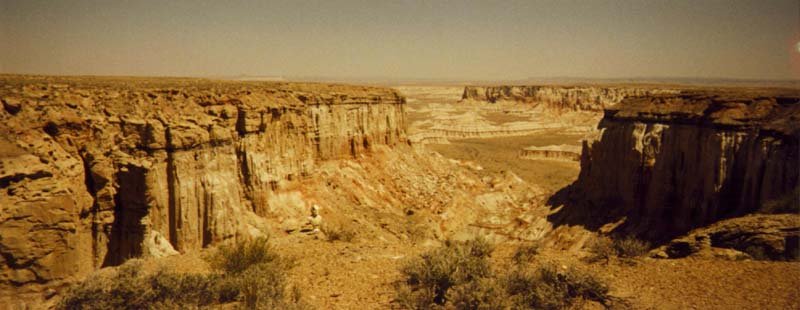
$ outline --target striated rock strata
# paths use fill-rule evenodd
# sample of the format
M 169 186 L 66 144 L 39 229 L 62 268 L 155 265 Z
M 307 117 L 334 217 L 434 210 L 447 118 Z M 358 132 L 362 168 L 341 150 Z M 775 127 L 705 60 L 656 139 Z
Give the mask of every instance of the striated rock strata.
M 792 91 L 781 93 L 761 91 L 718 91 L 712 92 L 689 91 L 680 93 L 626 99 L 618 106 L 607 109 L 599 127 L 602 131 L 601 140 L 584 144 L 579 178 L 568 191 L 572 199 L 589 208 L 588 213 L 628 218 L 621 228 L 648 238 L 661 240 L 719 220 L 755 212 L 791 212 L 796 207 L 800 170 L 800 102 L 800 94 Z
M 130 257 L 163 255 L 197 249 L 241 235 L 258 235 L 264 230 L 262 218 L 277 206 L 269 204 L 271 193 L 290 181 L 310 175 L 320 160 L 356 157 L 377 145 L 392 145 L 405 140 L 403 107 L 404 98 L 389 89 L 315 84 L 249 83 L 178 79 L 109 79 L 0 76 L 0 203 L 0 294 L 9 297 L 45 286 L 57 286 L 101 266 L 116 265 Z
M 530 103 L 550 109 L 565 111 L 594 111 L 599 112 L 606 108 L 617 104 L 627 97 L 645 96 L 666 93 L 675 93 L 674 90 L 650 88 L 624 87 L 568 86 L 500 86 L 484 87 L 466 86 L 463 91 L 462 100 L 484 101 L 494 103 L 500 101 L 510 101 Z
M 550 145 L 541 147 L 533 146 L 522 149 L 519 156 L 523 159 L 538 159 L 553 160 L 572 161 L 576 162 L 580 160 L 581 147 L 574 145 L 563 145 Z

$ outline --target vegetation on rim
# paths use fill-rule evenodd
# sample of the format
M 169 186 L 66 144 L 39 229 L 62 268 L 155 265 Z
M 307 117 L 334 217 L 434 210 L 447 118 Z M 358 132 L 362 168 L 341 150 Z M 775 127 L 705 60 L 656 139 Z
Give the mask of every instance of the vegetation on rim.
M 88 279 L 72 288 L 56 308 L 63 309 L 126 309 L 203 307 L 240 301 L 247 309 L 299 309 L 305 307 L 297 288 L 290 288 L 287 283 L 288 272 L 294 265 L 293 261 L 278 254 L 269 244 L 267 238 L 259 238 L 254 240 L 238 242 L 234 244 L 220 247 L 216 253 L 208 260 L 214 271 L 207 274 L 181 274 L 162 270 L 149 275 L 142 273 L 143 262 L 138 259 L 133 259 L 118 267 L 114 275 L 109 277 L 96 276 Z
M 477 309 L 558 309 L 567 308 L 579 301 L 591 300 L 604 304 L 611 300 L 607 285 L 591 273 L 572 268 L 559 268 L 550 263 L 528 264 L 538 251 L 538 245 L 525 245 L 516 251 L 515 257 L 516 267 L 505 273 L 496 273 L 491 269 L 488 259 L 494 247 L 483 238 L 462 242 L 448 241 L 441 247 L 430 251 L 406 263 L 401 269 L 405 282 L 397 286 L 397 301 L 401 306 L 411 309 L 434 309 L 438 308 Z

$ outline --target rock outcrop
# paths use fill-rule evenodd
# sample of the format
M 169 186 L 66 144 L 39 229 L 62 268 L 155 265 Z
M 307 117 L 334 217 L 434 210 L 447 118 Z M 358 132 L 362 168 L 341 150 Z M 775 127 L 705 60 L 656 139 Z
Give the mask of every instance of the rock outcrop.
M 654 256 L 658 258 L 679 258 L 688 256 L 733 259 L 751 258 L 761 260 L 782 260 L 795 261 L 800 259 L 800 214 L 756 214 L 720 221 L 709 226 L 693 230 L 689 234 L 671 241 L 667 244 L 653 251 Z
M 580 160 L 581 147 L 573 145 L 563 145 L 551 145 L 539 147 L 533 146 L 522 149 L 519 156 L 523 159 L 546 160 L 551 160 L 572 161 L 576 162 Z
M 719 220 L 757 212 L 770 213 L 792 211 L 797 205 L 800 182 L 800 93 L 793 91 L 770 91 L 720 90 L 716 91 L 692 91 L 626 99 L 619 105 L 607 109 L 599 127 L 602 131 L 601 140 L 584 144 L 579 178 L 566 192 L 576 204 L 586 206 L 582 213 L 602 214 L 606 217 L 628 218 L 620 229 L 654 240 L 664 240 Z
M 510 101 L 528 103 L 554 110 L 567 111 L 592 111 L 601 112 L 604 108 L 613 106 L 620 102 L 627 97 L 647 96 L 655 94 L 674 93 L 676 90 L 653 88 L 627 87 L 564 86 L 502 86 L 482 87 L 466 86 L 463 91 L 462 100 L 484 101 L 494 103 L 500 101 Z
M 271 193 L 290 181 L 307 177 L 321 160 L 358 157 L 377 145 L 393 145 L 405 141 L 404 98 L 390 89 L 338 85 L 209 81 L 193 79 L 112 79 L 0 76 L 0 197 L 0 294 L 17 294 L 60 285 L 102 266 L 116 265 L 131 257 L 165 255 L 193 250 L 242 235 L 256 235 L 265 230 L 262 218 L 278 206 L 270 204 Z
M 559 124 L 550 124 L 528 123 L 516 122 L 497 126 L 483 125 L 475 125 L 453 126 L 446 128 L 442 126 L 435 126 L 426 132 L 432 137 L 439 137 L 447 139 L 487 138 L 526 135 L 541 133 L 550 130 L 562 128 Z

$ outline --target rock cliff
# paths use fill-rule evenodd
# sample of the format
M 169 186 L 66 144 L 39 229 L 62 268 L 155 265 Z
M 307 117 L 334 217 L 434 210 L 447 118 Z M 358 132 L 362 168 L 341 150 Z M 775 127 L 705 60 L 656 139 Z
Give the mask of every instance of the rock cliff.
M 650 239 L 663 240 L 719 220 L 755 212 L 787 212 L 796 209 L 800 170 L 800 94 L 795 91 L 686 91 L 676 94 L 665 94 L 625 99 L 621 104 L 607 109 L 599 127 L 603 131 L 600 140 L 583 144 L 580 178 L 566 191 L 573 201 L 588 208 L 581 213 L 628 219 L 618 228 Z M 567 215 L 569 207 L 564 209 L 562 216 Z
M 520 152 L 519 157 L 523 159 L 546 160 L 552 160 L 571 161 L 576 162 L 580 160 L 581 147 L 574 145 L 550 145 L 541 147 L 533 146 L 524 148 Z
M 484 101 L 494 103 L 500 101 L 510 101 L 530 103 L 542 106 L 546 108 L 564 111 L 592 111 L 601 112 L 603 108 L 615 105 L 627 97 L 644 96 L 665 93 L 674 93 L 674 90 L 665 89 L 632 87 L 558 86 L 504 86 L 480 87 L 466 86 L 463 91 L 462 100 Z
M 393 145 L 405 141 L 404 98 L 394 91 L 380 88 L 314 84 L 228 82 L 192 79 L 72 78 L 0 76 L 0 234 L 0 293 L 14 294 L 58 285 L 100 267 L 118 264 L 130 257 L 155 256 L 198 249 L 236 236 L 260 234 L 264 230 L 262 217 L 278 206 L 270 204 L 271 193 L 290 181 L 310 175 L 321 160 L 358 157 L 378 145 Z

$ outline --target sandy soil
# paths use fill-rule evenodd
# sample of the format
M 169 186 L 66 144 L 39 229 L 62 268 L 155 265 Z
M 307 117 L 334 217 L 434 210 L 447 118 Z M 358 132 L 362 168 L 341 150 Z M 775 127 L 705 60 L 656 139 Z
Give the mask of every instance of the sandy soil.
M 449 158 L 473 161 L 484 168 L 483 174 L 499 173 L 508 170 L 513 172 L 529 183 L 536 184 L 548 191 L 553 192 L 573 182 L 577 177 L 580 171 L 579 163 L 575 162 L 544 160 L 524 160 L 519 158 L 520 149 L 530 146 L 541 146 L 563 144 L 579 145 L 578 140 L 580 136 L 551 133 L 551 134 L 478 139 L 451 140 L 449 144 L 430 144 L 425 146 Z

